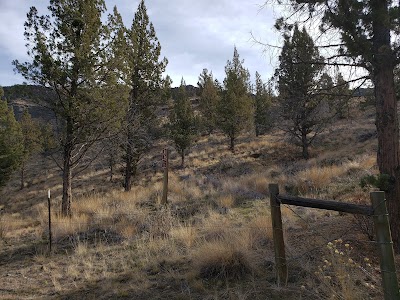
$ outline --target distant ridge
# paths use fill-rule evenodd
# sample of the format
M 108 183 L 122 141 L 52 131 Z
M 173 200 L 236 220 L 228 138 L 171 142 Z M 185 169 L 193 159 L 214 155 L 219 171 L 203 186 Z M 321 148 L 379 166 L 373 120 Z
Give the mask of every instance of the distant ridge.
M 16 85 L 3 87 L 4 93 L 4 97 L 13 108 L 15 116 L 19 120 L 24 110 L 28 108 L 28 111 L 34 119 L 38 119 L 44 122 L 54 121 L 55 119 L 54 113 L 49 109 L 45 107 L 45 103 L 55 97 L 54 91 L 49 88 L 44 87 L 36 85 L 27 85 L 24 84 L 20 85 Z

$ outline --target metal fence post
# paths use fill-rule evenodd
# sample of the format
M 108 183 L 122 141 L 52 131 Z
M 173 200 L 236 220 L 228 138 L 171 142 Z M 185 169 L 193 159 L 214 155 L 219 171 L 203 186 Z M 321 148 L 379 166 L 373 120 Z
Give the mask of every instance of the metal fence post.
M 162 195 L 161 204 L 166 205 L 168 202 L 168 182 L 169 162 L 169 153 L 168 148 L 164 148 L 166 149 L 163 149 L 163 157 L 162 159 L 164 172 L 163 183 L 163 191 Z
M 51 217 L 51 193 L 49 188 L 48 193 L 48 198 L 47 196 L 48 204 L 48 221 L 49 239 L 49 252 L 51 255 L 52 249 L 52 234 Z

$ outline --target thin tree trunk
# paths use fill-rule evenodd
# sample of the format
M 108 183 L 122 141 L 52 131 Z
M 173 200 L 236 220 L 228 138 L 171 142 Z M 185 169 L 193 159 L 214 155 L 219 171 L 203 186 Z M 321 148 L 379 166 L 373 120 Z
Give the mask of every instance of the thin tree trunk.
M 114 160 L 111 155 L 109 162 L 110 164 L 110 182 L 114 181 L 113 180 L 113 175 L 114 167 L 113 169 L 114 164 Z
M 25 188 L 24 187 L 25 179 L 24 181 L 25 175 L 25 162 L 22 162 L 21 169 L 21 171 L 20 176 L 21 174 L 20 180 L 21 178 L 20 184 L 20 188 L 21 190 Z
M 128 143 L 127 148 L 126 159 L 125 174 L 124 187 L 125 191 L 131 191 L 132 179 L 133 160 L 132 159 L 132 150 L 130 145 L 129 138 L 128 139 Z
M 63 186 L 62 203 L 62 207 L 61 211 L 63 216 L 71 216 L 72 214 L 71 210 L 72 192 L 72 177 L 71 162 L 71 158 L 72 150 L 69 143 L 64 147 L 64 159 L 62 179 L 63 179 Z
M 64 163 L 63 176 L 63 185 L 62 206 L 62 215 L 65 216 L 69 216 L 69 218 L 72 214 L 71 208 L 72 196 L 72 176 L 71 167 L 69 163 L 67 162 L 68 163 Z
M 184 168 L 185 158 L 185 154 L 183 150 L 181 153 L 181 168 Z
M 387 20 L 389 17 L 387 1 L 375 0 L 371 2 L 371 6 L 374 12 L 373 27 L 373 69 L 372 76 L 375 87 L 376 111 L 376 125 L 378 136 L 378 143 L 377 162 L 381 174 L 387 174 L 391 176 L 389 188 L 386 192 L 386 197 L 391 225 L 392 236 L 396 253 L 400 253 L 400 185 L 399 150 L 399 134 L 396 97 L 394 85 L 394 77 L 393 72 L 395 63 L 394 62 L 395 58 L 391 49 L 390 42 L 390 31 L 387 25 Z
M 66 121 L 66 137 L 64 146 L 63 159 L 63 175 L 62 173 L 63 184 L 62 203 L 61 212 L 63 216 L 71 216 L 72 214 L 71 210 L 72 192 L 72 172 L 71 165 L 73 145 L 73 121 L 69 116 Z
M 235 142 L 235 138 L 234 136 L 230 136 L 230 144 L 229 151 L 230 149 L 233 153 L 234 152 Z
M 307 160 L 309 159 L 309 152 L 308 147 L 309 145 L 307 139 L 307 135 L 305 131 L 303 129 L 302 132 L 302 157 Z

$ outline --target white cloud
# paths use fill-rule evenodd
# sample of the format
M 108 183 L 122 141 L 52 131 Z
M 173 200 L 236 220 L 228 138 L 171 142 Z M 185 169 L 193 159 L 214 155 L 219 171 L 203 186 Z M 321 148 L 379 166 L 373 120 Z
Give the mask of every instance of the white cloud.
M 185 78 L 187 84 L 196 85 L 198 77 L 203 68 L 211 69 L 215 77 L 222 81 L 224 77 L 224 68 L 227 60 L 232 58 L 234 45 L 236 45 L 240 55 L 245 61 L 245 66 L 253 76 L 256 70 L 266 79 L 271 76 L 273 72 L 269 57 L 264 55 L 260 46 L 251 41 L 251 31 L 257 37 L 264 41 L 275 42 L 278 35 L 272 28 L 274 21 L 274 17 L 271 9 L 267 8 L 259 10 L 260 4 L 263 4 L 263 0 L 246 1 L 236 0 L 203 0 L 199 1 L 177 0 L 147 0 L 146 4 L 150 18 L 153 23 L 162 46 L 162 55 L 167 57 L 169 61 L 167 72 L 173 79 L 175 85 L 179 85 L 181 77 Z M 5 26 L 0 26 L 0 84 L 7 85 L 23 81 L 11 72 L 10 62 L 14 59 L 27 60 L 26 52 L 23 34 L 23 24 L 30 6 L 37 6 L 40 14 L 47 13 L 46 6 L 48 2 L 43 0 L 15 0 L 11 1 L 0 1 L 0 18 Z M 139 1 L 125 0 L 106 0 L 108 10 L 111 11 L 116 4 L 122 15 L 126 26 L 130 26 Z

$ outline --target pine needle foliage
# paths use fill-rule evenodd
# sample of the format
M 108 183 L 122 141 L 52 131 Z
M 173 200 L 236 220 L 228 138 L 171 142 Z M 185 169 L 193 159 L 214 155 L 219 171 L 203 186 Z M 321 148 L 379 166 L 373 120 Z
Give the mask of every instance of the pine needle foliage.
M 25 37 L 27 41 L 27 49 L 32 61 L 22 63 L 15 59 L 13 63 L 18 71 L 30 82 L 53 90 L 56 96 L 46 100 L 46 106 L 54 112 L 58 121 L 57 129 L 60 146 L 60 158 L 56 157 L 57 162 L 63 173 L 62 215 L 71 215 L 72 187 L 72 177 L 87 168 L 87 164 L 82 164 L 82 158 L 86 157 L 90 148 L 99 141 L 116 120 L 118 115 L 117 101 L 119 92 L 118 77 L 115 68 L 115 59 L 110 46 L 113 41 L 113 24 L 102 24 L 102 17 L 106 10 L 105 2 L 101 0 L 88 1 L 84 0 L 51 0 L 48 7 L 49 13 L 40 15 L 36 7 L 30 7 L 25 24 Z
M 304 159 L 309 159 L 309 147 L 318 133 L 322 130 L 325 123 L 325 118 L 321 108 L 321 103 L 323 99 L 320 97 L 319 88 L 319 81 L 322 75 L 323 67 L 321 63 L 323 60 L 311 37 L 304 28 L 301 30 L 295 25 L 292 36 L 284 34 L 284 43 L 279 60 L 279 67 L 276 71 L 275 74 L 278 79 L 278 84 L 280 108 L 280 126 L 289 136 L 294 143 L 300 145 L 302 149 L 302 155 Z
M 220 100 L 220 96 L 217 85 L 214 81 L 212 72 L 208 73 L 208 69 L 203 69 L 203 71 L 200 75 L 198 84 L 200 91 L 199 109 L 201 113 L 201 124 L 205 131 L 210 134 L 216 129 L 217 125 L 217 105 Z
M 224 88 L 222 96 L 217 108 L 218 116 L 218 126 L 229 139 L 230 143 L 229 149 L 234 153 L 235 142 L 240 132 L 249 127 L 253 122 L 253 103 L 251 97 L 249 96 L 250 88 L 249 79 L 250 81 L 250 76 L 248 70 L 243 67 L 244 60 L 240 60 L 238 50 L 234 46 L 234 52 L 232 61 L 228 61 L 225 70 L 226 76 L 224 80 Z
M 21 161 L 23 154 L 23 137 L 20 125 L 16 120 L 12 108 L 8 106 L 6 101 L 1 99 L 4 94 L 1 86 L 0 89 L 0 187 L 4 186 L 9 179 L 13 171 L 17 168 Z
M 152 145 L 154 138 L 154 134 L 153 130 L 157 122 L 155 111 L 155 107 L 160 104 L 165 90 L 162 76 L 168 62 L 166 58 L 160 60 L 161 50 L 161 46 L 156 35 L 155 29 L 153 25 L 150 21 L 144 1 L 142 0 L 139 4 L 133 20 L 131 28 L 127 30 L 125 51 L 127 54 L 126 67 L 127 65 L 126 76 L 127 74 L 126 82 L 130 90 L 128 98 L 128 107 L 126 113 L 126 120 L 124 131 L 125 139 L 123 146 L 125 151 L 124 160 L 124 186 L 126 191 L 131 190 L 132 184 L 132 180 L 137 172 L 137 166 L 142 156 Z
M 195 135 L 196 130 L 195 125 L 195 119 L 193 109 L 190 100 L 187 95 L 185 86 L 186 86 L 185 82 L 182 78 L 181 84 L 178 91 L 176 99 L 174 99 L 172 107 L 169 118 L 170 122 L 170 136 L 174 143 L 175 147 L 177 151 L 181 157 L 181 167 L 184 167 L 185 156 L 186 152 L 189 148 L 193 142 Z

